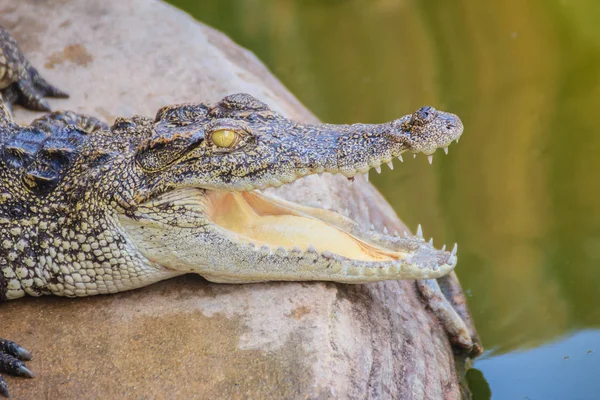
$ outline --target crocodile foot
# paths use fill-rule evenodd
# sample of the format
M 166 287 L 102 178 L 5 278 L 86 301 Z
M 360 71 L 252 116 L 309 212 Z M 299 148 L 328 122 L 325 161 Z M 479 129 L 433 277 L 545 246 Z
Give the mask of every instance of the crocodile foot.
M 465 295 L 454 271 L 447 275 L 437 279 L 422 280 L 416 281 L 417 288 L 434 314 L 438 319 L 444 328 L 454 349 L 461 355 L 474 358 L 482 354 L 483 347 L 470 316 Z
M 29 378 L 33 378 L 34 374 L 26 367 L 23 361 L 28 361 L 32 359 L 31 354 L 25 349 L 12 341 L 0 339 L 0 373 L 4 372 L 13 375 Z M 6 397 L 10 397 L 7 385 L 4 379 L 0 375 L 0 394 Z
M 26 108 L 36 111 L 51 111 L 49 104 L 43 97 L 69 98 L 67 94 L 54 87 L 45 81 L 40 75 L 35 68 L 29 66 L 19 79 L 19 80 L 8 87 L 3 92 L 4 100 L 8 105 L 19 104 Z
M 8 32 L 0 27 L 0 90 L 5 103 L 10 107 L 14 104 L 19 104 L 29 109 L 39 111 L 50 111 L 50 107 L 44 97 L 68 98 L 68 94 L 49 84 L 29 62 L 22 53 L 17 43 Z

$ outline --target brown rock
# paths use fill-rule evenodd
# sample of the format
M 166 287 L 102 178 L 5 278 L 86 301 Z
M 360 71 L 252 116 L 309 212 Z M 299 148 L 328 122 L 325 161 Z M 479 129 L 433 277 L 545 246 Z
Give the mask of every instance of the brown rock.
M 391 282 L 355 286 L 327 283 L 277 283 L 234 286 L 208 283 L 198 276 L 186 276 L 131 292 L 85 299 L 43 298 L 14 301 L 0 305 L 0 336 L 15 339 L 34 353 L 35 359 L 27 365 L 39 376 L 33 380 L 7 377 L 14 399 L 60 399 L 297 398 L 354 398 L 451 399 L 461 397 L 452 352 L 442 328 L 420 300 L 412 282 Z M 44 2 L 33 0 L 0 0 L 0 22 L 13 33 L 30 59 L 50 82 L 72 94 L 69 100 L 51 100 L 52 106 L 96 115 L 110 122 L 117 116 L 153 115 L 160 106 L 180 102 L 214 101 L 229 93 L 247 92 L 261 99 L 277 110 L 301 121 L 316 120 L 249 52 L 233 44 L 229 39 L 168 5 L 152 0 L 59 0 Z M 285 188 L 285 196 L 308 203 L 341 209 L 348 207 L 358 221 L 405 229 L 394 213 L 374 188 L 360 179 L 352 185 L 339 177 L 309 178 Z M 39 114 L 18 109 L 15 117 L 24 124 Z

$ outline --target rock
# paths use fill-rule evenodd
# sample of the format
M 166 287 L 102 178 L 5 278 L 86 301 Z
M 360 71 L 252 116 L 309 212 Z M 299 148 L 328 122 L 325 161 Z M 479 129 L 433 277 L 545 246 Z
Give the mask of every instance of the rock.
M 186 276 L 127 293 L 83 299 L 29 298 L 0 305 L 0 336 L 16 340 L 34 353 L 35 359 L 27 365 L 38 375 L 34 381 L 7 377 L 14 398 L 78 399 L 151 398 L 229 398 L 292 399 L 353 398 L 452 399 L 461 397 L 452 351 L 443 330 L 419 298 L 413 282 L 390 282 L 356 286 L 327 283 L 283 283 L 236 285 L 211 284 L 196 276 Z M 151 0 L 57 0 L 53 2 L 0 0 L 0 22 L 19 40 L 25 53 L 47 79 L 72 95 L 69 100 L 51 100 L 52 107 L 93 114 L 111 122 L 116 116 L 153 115 L 161 105 L 182 102 L 214 101 L 229 93 L 248 92 L 293 118 L 305 121 L 316 120 L 269 72 L 252 54 L 173 7 Z M 343 177 L 311 177 L 284 189 L 287 198 L 302 198 L 305 203 L 340 209 L 348 207 L 355 218 L 365 224 L 370 220 L 389 229 L 406 229 L 379 193 L 361 178 L 351 185 Z M 18 121 L 25 123 L 39 115 L 19 108 L 14 111 Z

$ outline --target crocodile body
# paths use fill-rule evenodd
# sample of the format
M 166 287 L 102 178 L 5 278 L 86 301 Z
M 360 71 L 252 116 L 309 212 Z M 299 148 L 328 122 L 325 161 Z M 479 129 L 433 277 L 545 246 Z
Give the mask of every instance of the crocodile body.
M 0 248 L 0 301 L 49 294 L 74 297 L 113 293 L 136 288 L 186 273 L 197 273 L 212 282 L 241 283 L 280 280 L 312 280 L 358 283 L 395 279 L 423 280 L 418 285 L 456 344 L 464 350 L 473 352 L 473 338 L 462 319 L 463 307 L 444 296 L 435 279 L 443 277 L 452 289 L 459 284 L 451 273 L 457 262 L 456 246 L 452 251 L 436 249 L 419 234 L 414 236 L 364 230 L 349 217 L 331 211 L 303 206 L 260 192 L 262 188 L 277 187 L 314 173 L 340 173 L 351 179 L 402 156 L 403 152 L 431 154 L 457 140 L 464 131 L 459 117 L 427 107 L 393 121 L 375 125 L 304 124 L 287 119 L 248 94 L 232 94 L 213 104 L 183 104 L 164 107 L 153 117 L 119 118 L 110 126 L 93 117 L 69 112 L 52 112 L 23 127 L 12 121 L 9 107 L 16 103 L 40 111 L 50 110 L 44 97 L 63 97 L 67 95 L 46 82 L 27 61 L 10 35 L 0 27 Z M 33 376 L 20 360 L 31 358 L 27 352 L 12 342 L 0 341 L 0 371 Z M 0 376 L 0 393 L 8 393 Z

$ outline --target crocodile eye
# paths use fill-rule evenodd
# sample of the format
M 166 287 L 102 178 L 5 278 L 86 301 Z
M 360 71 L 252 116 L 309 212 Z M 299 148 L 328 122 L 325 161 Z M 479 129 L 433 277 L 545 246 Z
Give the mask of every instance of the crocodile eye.
M 238 141 L 240 135 L 236 132 L 231 130 L 225 129 L 214 131 L 211 135 L 212 142 L 218 147 L 225 148 L 230 148 L 234 146 Z

